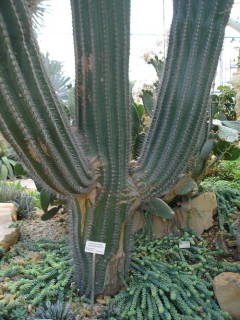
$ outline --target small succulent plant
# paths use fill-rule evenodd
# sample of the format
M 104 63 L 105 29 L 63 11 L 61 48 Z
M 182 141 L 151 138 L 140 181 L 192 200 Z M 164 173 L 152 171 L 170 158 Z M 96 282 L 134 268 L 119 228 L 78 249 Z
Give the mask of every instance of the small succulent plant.
M 42 306 L 37 310 L 33 320 L 47 320 L 45 319 L 52 320 L 74 320 L 74 318 L 71 313 L 70 310 L 70 304 L 67 303 L 67 304 L 60 300 L 57 301 L 57 302 L 53 304 L 49 302 Z

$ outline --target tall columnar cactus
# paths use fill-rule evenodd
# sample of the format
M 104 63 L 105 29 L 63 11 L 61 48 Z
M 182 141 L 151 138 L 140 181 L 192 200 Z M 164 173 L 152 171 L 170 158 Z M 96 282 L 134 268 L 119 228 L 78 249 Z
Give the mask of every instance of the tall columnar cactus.
M 233 0 L 173 0 L 174 12 L 170 35 L 168 54 L 160 90 L 151 125 L 135 168 L 130 168 L 131 154 L 131 113 L 129 109 L 129 81 L 128 76 L 129 52 L 130 0 L 71 0 L 76 62 L 76 128 L 71 128 L 64 114 L 63 108 L 48 80 L 31 26 L 30 16 L 24 0 L 0 0 L 0 129 L 15 149 L 34 179 L 41 183 L 43 187 L 68 199 L 69 209 L 72 213 L 72 240 L 77 283 L 81 293 L 89 294 L 91 284 L 90 264 L 92 258 L 83 252 L 86 240 L 106 242 L 106 255 L 97 257 L 97 274 L 96 293 L 112 293 L 117 290 L 121 284 L 121 280 L 127 273 L 132 240 L 131 235 L 131 217 L 138 206 L 164 194 L 178 179 L 201 148 L 205 129 L 206 111 L 211 83 L 213 79 L 223 40 L 225 27 L 228 19 Z

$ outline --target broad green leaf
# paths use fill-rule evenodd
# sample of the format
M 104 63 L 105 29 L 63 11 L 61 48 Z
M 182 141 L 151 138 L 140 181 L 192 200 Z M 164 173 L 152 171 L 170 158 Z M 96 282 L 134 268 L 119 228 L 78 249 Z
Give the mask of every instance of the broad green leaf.
M 236 121 L 222 121 L 223 125 L 230 128 L 237 130 L 239 133 L 240 131 L 240 122 Z
M 177 190 L 176 194 L 182 196 L 186 195 L 193 191 L 193 190 L 198 188 L 196 183 L 190 176 L 189 179 L 185 182 L 181 188 L 182 189 Z
M 143 210 L 144 210 L 150 214 L 152 214 L 165 219 L 169 219 L 173 218 L 175 213 L 174 212 L 162 199 L 156 198 L 148 202 L 144 203 L 143 207 L 142 205 Z
M 3 158 L 2 156 L 2 162 L 4 163 L 8 170 L 8 177 L 13 178 L 11 177 L 15 177 L 14 176 L 13 168 L 9 160 L 5 155 Z
M 25 176 L 26 174 L 26 172 L 25 171 L 20 163 L 16 163 L 14 166 L 14 171 L 16 176 Z
M 53 208 L 44 213 L 41 217 L 41 220 L 46 221 L 44 220 L 48 220 L 54 217 L 58 212 L 62 206 L 61 205 L 57 207 L 55 207 Z
M 48 212 L 48 208 L 50 204 L 51 200 L 51 194 L 48 192 L 44 190 L 41 190 L 40 195 L 40 200 L 41 206 L 43 210 L 43 211 L 47 213 Z
M 154 106 L 153 93 L 151 91 L 147 90 L 143 90 L 143 92 L 141 96 L 145 110 L 146 113 L 151 117 L 153 113 Z

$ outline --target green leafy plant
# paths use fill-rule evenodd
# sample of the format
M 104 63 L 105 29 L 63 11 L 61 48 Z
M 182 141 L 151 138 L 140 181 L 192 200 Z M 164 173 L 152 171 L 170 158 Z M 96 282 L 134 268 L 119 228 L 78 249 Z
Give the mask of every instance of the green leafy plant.
M 4 180 L 14 178 L 15 174 L 14 173 L 14 168 L 16 164 L 16 162 L 17 161 L 13 160 L 13 155 L 11 149 L 9 149 L 5 143 L 1 142 L 0 143 L 0 180 Z
M 32 317 L 32 320 L 42 320 L 48 319 L 55 320 L 74 320 L 73 316 L 71 315 L 70 308 L 70 304 L 65 304 L 64 301 L 59 300 L 55 303 L 46 302 L 46 304 L 40 307 L 39 307 L 34 316 L 34 319 Z
M 127 276 L 132 242 L 131 218 L 135 210 L 143 203 L 149 202 L 164 195 L 188 168 L 191 161 L 202 147 L 206 130 L 206 113 L 211 83 L 214 77 L 228 19 L 233 0 L 189 1 L 174 0 L 173 20 L 170 33 L 168 54 L 152 120 L 144 140 L 136 164 L 131 168 L 132 150 L 131 118 L 129 92 L 130 0 L 101 0 L 96 2 L 85 0 L 71 0 L 75 50 L 76 74 L 75 95 L 76 105 L 75 128 L 71 127 L 64 111 L 64 107 L 51 86 L 39 52 L 25 0 L 13 1 L 0 1 L 0 57 L 3 62 L 0 69 L 0 128 L 19 156 L 32 177 L 41 184 L 43 188 L 66 199 L 73 219 L 71 236 L 75 268 L 75 279 L 81 294 L 89 295 L 92 281 L 90 271 L 91 257 L 84 250 L 86 240 L 100 241 L 106 243 L 106 255 L 97 257 L 96 270 L 98 277 L 95 294 L 114 294 L 122 285 L 122 278 Z
M 5 252 L 5 249 L 1 247 L 0 248 L 0 259 L 4 256 Z
M 226 230 L 232 234 L 235 234 L 233 222 L 233 217 L 237 212 L 240 207 L 240 194 L 239 181 L 235 181 L 231 182 L 223 180 L 217 180 L 213 178 L 209 178 L 204 180 L 201 184 L 203 190 L 208 191 L 212 191 L 216 194 L 217 202 L 217 210 L 218 214 L 219 226 L 220 230 L 222 231 Z
M 35 211 L 35 207 L 34 198 L 25 191 L 23 187 L 18 183 L 17 183 L 0 182 L 0 202 L 11 202 L 15 204 L 17 209 L 17 218 L 20 219 L 24 219 L 30 216 L 33 211 Z
M 46 53 L 43 57 L 46 69 L 52 84 L 57 94 L 62 101 L 66 102 L 68 98 L 68 87 L 70 84 L 70 78 L 65 75 L 63 71 L 63 63 L 60 62 L 55 60 L 50 59 L 49 54 L 50 53 Z
M 45 221 L 46 220 L 53 218 L 59 211 L 62 207 L 63 209 L 64 201 L 57 198 L 57 196 L 50 193 L 42 189 L 40 192 L 40 203 L 41 207 L 44 212 L 44 213 L 41 217 L 41 219 Z M 48 207 L 52 206 L 51 207 L 51 208 Z
M 223 180 L 232 181 L 236 184 L 239 180 L 240 182 L 240 158 L 239 160 L 231 161 L 221 161 L 218 165 L 215 175 L 216 177 L 217 175 L 218 180 Z
M 217 94 L 211 94 L 212 112 L 213 116 L 215 119 L 226 120 L 236 120 L 235 103 L 235 99 L 236 93 L 234 89 L 228 86 L 218 86 L 217 90 L 220 92 Z
M 48 8 L 48 0 L 26 0 L 26 2 L 31 13 L 31 16 L 34 29 L 36 30 L 42 25 L 43 19 L 44 14 L 47 12 Z

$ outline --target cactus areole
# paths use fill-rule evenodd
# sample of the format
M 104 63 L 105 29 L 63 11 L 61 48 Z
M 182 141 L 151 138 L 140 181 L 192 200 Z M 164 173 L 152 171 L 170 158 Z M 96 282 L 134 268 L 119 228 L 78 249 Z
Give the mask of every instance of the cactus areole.
M 64 113 L 64 109 L 50 83 L 43 65 L 32 27 L 30 14 L 25 0 L 0 0 L 0 130 L 13 147 L 32 177 L 50 192 L 59 194 L 67 199 L 72 218 L 72 228 L 71 235 L 75 269 L 75 279 L 81 294 L 89 295 L 91 284 L 91 254 L 85 253 L 84 248 L 87 240 L 102 242 L 106 243 L 105 256 L 97 256 L 96 265 L 96 294 L 113 294 L 119 290 L 123 278 L 127 275 L 130 255 L 133 241 L 132 236 L 131 222 L 134 212 L 142 203 L 150 202 L 164 194 L 178 179 L 197 155 L 202 145 L 206 127 L 206 113 L 211 84 L 214 77 L 233 0 L 173 0 L 174 11 L 169 40 L 168 52 L 163 76 L 151 124 L 144 142 L 137 162 L 134 168 L 130 167 L 132 146 L 131 135 L 131 118 L 129 93 L 130 0 L 71 0 L 76 70 L 76 111 L 75 128 L 71 127 Z

